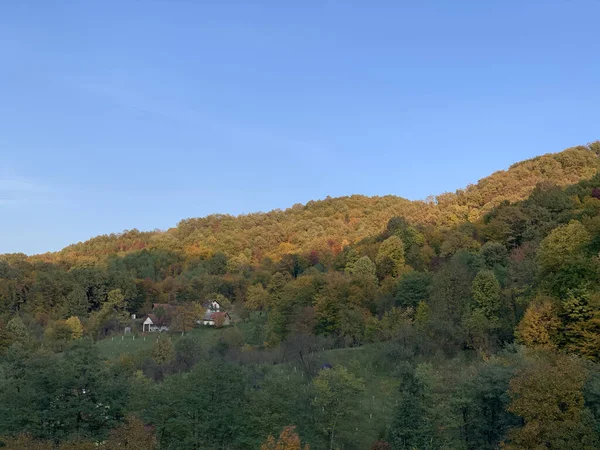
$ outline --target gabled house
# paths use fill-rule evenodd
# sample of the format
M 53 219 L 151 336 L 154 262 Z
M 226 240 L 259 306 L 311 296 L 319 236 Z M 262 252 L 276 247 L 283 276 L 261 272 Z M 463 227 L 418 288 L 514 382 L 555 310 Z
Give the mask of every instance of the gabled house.
M 231 318 L 228 312 L 222 310 L 221 305 L 215 300 L 210 300 L 202 305 L 206 310 L 202 320 L 197 321 L 197 323 L 202 325 L 213 326 L 217 325 L 222 326 L 231 324 Z
M 217 312 L 221 310 L 221 305 L 215 300 L 209 300 L 203 304 L 203 307 L 208 311 Z
M 211 312 L 207 310 L 201 322 L 204 325 L 213 326 L 217 325 L 222 326 L 230 325 L 231 321 L 231 317 L 230 317 L 229 313 L 222 311 Z
M 171 316 L 174 310 L 174 306 L 169 304 L 154 303 L 152 307 L 153 312 L 147 315 L 142 323 L 142 332 L 157 332 L 168 331 L 171 320 Z
M 169 328 L 165 321 L 160 319 L 154 314 L 148 314 L 142 324 L 142 332 L 153 332 L 157 331 L 160 332 L 169 330 Z

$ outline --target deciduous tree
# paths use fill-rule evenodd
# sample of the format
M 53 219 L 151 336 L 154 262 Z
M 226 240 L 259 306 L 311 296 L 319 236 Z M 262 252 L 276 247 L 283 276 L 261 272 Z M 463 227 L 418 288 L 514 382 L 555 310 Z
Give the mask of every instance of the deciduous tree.
M 22 343 L 26 342 L 29 337 L 29 332 L 23 321 L 20 316 L 14 316 L 7 324 L 7 330 L 11 333 L 14 340 Z
M 152 357 L 157 364 L 163 365 L 173 360 L 175 355 L 174 348 L 172 341 L 170 337 L 164 337 L 160 336 L 155 342 L 152 349 Z
M 404 245 L 400 237 L 393 235 L 382 242 L 378 250 L 376 261 L 377 266 L 384 265 L 389 261 L 391 262 L 391 275 L 395 277 L 402 273 L 404 269 L 405 260 L 404 253 Z
M 363 389 L 363 380 L 352 375 L 345 367 L 338 366 L 334 368 L 322 370 L 313 382 L 316 394 L 314 405 L 321 410 L 322 423 L 329 438 L 330 446 L 331 450 L 335 449 L 335 443 L 336 433 L 341 422 L 351 414 L 355 407 L 357 401 L 356 397 Z
M 510 384 L 511 403 L 508 410 L 522 418 L 524 426 L 511 430 L 509 443 L 504 446 L 507 450 L 535 450 L 545 448 L 567 450 L 590 450 L 598 448 L 598 437 L 590 422 L 589 412 L 585 408 L 582 390 L 587 378 L 587 372 L 581 362 L 571 357 L 562 355 L 551 355 L 536 358 L 513 378 Z
M 273 436 L 269 436 L 267 440 L 261 446 L 261 450 L 309 450 L 309 445 L 307 444 L 302 448 L 300 437 L 295 431 L 295 426 L 286 426 L 276 440 Z
M 527 309 L 523 318 L 517 327 L 516 336 L 518 340 L 527 346 L 533 348 L 552 349 L 556 348 L 558 336 L 557 335 L 561 324 L 557 316 L 551 301 L 548 299 L 541 298 L 535 300 Z
M 64 322 L 68 325 L 71 330 L 71 339 L 78 339 L 82 337 L 83 335 L 83 327 L 80 320 L 77 316 L 72 316 Z
M 126 419 L 126 423 L 112 430 L 107 441 L 104 442 L 101 447 L 102 450 L 154 450 L 157 446 L 157 442 L 152 428 L 147 428 L 141 420 L 132 416 Z
M 497 319 L 500 306 L 500 299 L 501 287 L 494 273 L 490 270 L 484 270 L 479 272 L 473 281 L 472 286 L 472 295 L 475 303 L 475 307 L 481 310 L 488 319 Z

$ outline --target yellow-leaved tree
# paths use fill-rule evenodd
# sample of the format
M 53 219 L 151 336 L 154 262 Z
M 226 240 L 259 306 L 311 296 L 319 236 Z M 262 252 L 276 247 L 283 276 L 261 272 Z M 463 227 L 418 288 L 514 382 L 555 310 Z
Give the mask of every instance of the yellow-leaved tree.
M 71 330 L 71 338 L 74 339 L 78 339 L 82 337 L 83 335 L 83 327 L 80 320 L 77 316 L 71 316 L 70 318 L 65 321 L 65 322 Z
M 558 318 L 551 302 L 549 299 L 538 299 L 529 306 L 517 328 L 516 333 L 517 340 L 528 347 L 534 348 L 553 349 L 556 347 L 556 336 L 561 324 Z

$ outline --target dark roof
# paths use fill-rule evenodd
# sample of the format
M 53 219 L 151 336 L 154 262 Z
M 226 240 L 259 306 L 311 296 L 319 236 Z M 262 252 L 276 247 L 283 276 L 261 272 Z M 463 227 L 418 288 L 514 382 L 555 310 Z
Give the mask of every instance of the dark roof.
M 160 318 L 156 315 L 154 314 L 148 314 L 147 317 L 151 319 L 154 325 L 167 325 L 167 324 L 169 321 L 168 317 L 164 317 Z
M 159 319 L 158 318 L 155 314 L 148 314 L 148 316 L 147 317 L 151 319 L 153 323 L 157 323 Z

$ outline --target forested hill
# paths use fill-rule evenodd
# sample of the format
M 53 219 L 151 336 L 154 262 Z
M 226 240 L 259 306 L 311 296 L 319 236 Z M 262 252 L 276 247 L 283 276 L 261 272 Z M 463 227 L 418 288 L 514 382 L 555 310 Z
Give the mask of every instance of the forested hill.
M 54 254 L 36 256 L 0 255 L 0 447 L 8 450 L 31 448 L 52 450 L 131 449 L 131 442 L 151 450 L 199 448 L 249 450 L 300 449 L 300 440 L 312 449 L 373 450 L 449 449 L 464 450 L 534 450 L 538 449 L 593 450 L 600 448 L 600 174 L 597 169 L 600 142 L 519 163 L 461 191 L 426 202 L 412 202 L 395 197 L 370 198 L 357 196 L 313 202 L 282 211 L 236 217 L 220 216 L 186 220 L 167 232 L 138 233 L 99 237 Z M 157 334 L 141 327 L 148 318 L 164 330 Z M 225 309 L 218 313 L 205 310 L 214 298 Z M 207 314 L 214 318 L 214 327 L 204 326 Z
M 507 170 L 497 172 L 455 193 L 446 193 L 421 201 L 411 201 L 396 196 L 370 197 L 358 195 L 309 202 L 305 205 L 295 205 L 289 209 L 235 216 L 217 214 L 206 217 L 182 220 L 176 227 L 164 232 L 141 232 L 134 230 L 118 234 L 104 235 L 70 246 L 55 254 L 42 255 L 46 261 L 62 260 L 70 263 L 94 262 L 108 255 L 153 248 L 180 253 L 192 257 L 207 257 L 217 252 L 236 257 L 249 257 L 256 262 L 266 256 L 276 259 L 291 253 L 337 253 L 345 246 L 381 232 L 391 217 L 402 216 L 410 223 L 437 226 L 450 226 L 467 221 L 474 221 L 504 201 L 514 202 L 526 198 L 539 182 L 550 182 L 563 187 L 594 176 L 600 166 L 598 143 L 586 146 L 578 146 L 553 154 L 548 154 L 515 164 Z

